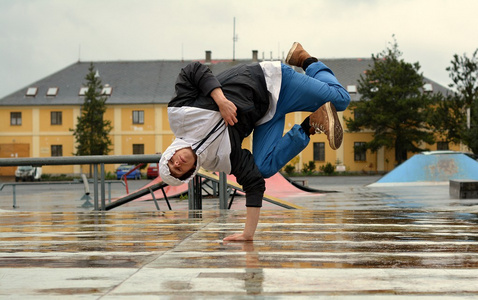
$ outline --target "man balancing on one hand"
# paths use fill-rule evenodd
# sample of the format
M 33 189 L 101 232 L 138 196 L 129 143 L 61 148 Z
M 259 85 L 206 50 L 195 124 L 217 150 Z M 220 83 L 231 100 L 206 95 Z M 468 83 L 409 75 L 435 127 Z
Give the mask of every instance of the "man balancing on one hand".
M 326 133 L 331 149 L 337 149 L 342 143 L 343 131 L 336 112 L 345 110 L 350 101 L 350 96 L 340 84 L 331 70 L 316 58 L 309 55 L 297 41 L 287 54 L 286 63 L 304 69 L 306 74 L 298 73 L 285 63 L 269 61 L 236 66 L 215 76 L 208 67 L 198 62 L 189 64 L 181 70 L 175 85 L 175 95 L 168 105 L 168 115 L 171 128 L 176 138 L 163 154 L 160 160 L 160 175 L 165 183 L 172 185 L 187 183 L 197 172 L 200 167 L 210 171 L 223 172 L 234 175 L 245 191 L 247 212 L 245 227 L 243 232 L 227 236 L 224 241 L 241 241 L 252 240 L 258 223 L 265 186 L 265 178 L 272 176 L 305 148 L 310 140 L 309 136 L 319 132 Z M 286 114 L 301 111 L 313 112 L 300 125 L 296 124 L 290 131 L 283 135 Z M 253 132 L 253 152 L 241 148 L 242 140 Z

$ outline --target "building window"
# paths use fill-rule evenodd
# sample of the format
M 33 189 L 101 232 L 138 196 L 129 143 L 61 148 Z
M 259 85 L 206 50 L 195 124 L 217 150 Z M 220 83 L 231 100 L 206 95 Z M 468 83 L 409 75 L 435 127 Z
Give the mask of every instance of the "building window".
M 51 125 L 61 125 L 62 123 L 62 112 L 60 111 L 52 111 L 51 114 Z
M 37 87 L 29 87 L 26 92 L 26 96 L 31 97 L 35 97 L 37 95 L 38 89 Z
M 12 112 L 10 113 L 11 117 L 11 120 L 10 125 L 14 125 L 18 126 L 22 125 L 22 113 L 20 112 Z
M 365 142 L 354 142 L 354 161 L 366 161 L 366 155 Z
M 433 92 L 433 85 L 430 83 L 425 83 L 423 87 L 424 92 L 429 93 Z
M 443 142 L 443 141 L 441 142 L 437 142 L 437 150 L 449 150 L 449 146 L 448 142 Z
M 58 93 L 59 88 L 57 87 L 52 87 L 48 88 L 46 96 L 49 97 L 55 97 Z
M 87 92 L 89 88 L 87 87 L 81 87 L 79 91 L 79 94 L 77 95 L 81 96 L 85 96 L 85 95 Z
M 134 156 L 136 154 L 144 154 L 144 144 L 133 144 L 133 152 Z
M 62 149 L 62 145 L 51 145 L 51 155 L 52 157 L 59 156 L 63 156 L 62 153 L 63 152 Z
M 351 93 L 352 94 L 358 93 L 357 92 L 357 86 L 355 85 L 347 85 L 347 92 Z
M 111 96 L 112 92 L 112 87 L 110 87 L 107 83 L 103 88 L 101 94 L 107 96 Z
M 325 161 L 325 143 L 323 142 L 314 142 L 313 145 L 313 157 L 314 161 Z
M 144 111 L 142 110 L 140 111 L 133 111 L 133 124 L 144 124 Z

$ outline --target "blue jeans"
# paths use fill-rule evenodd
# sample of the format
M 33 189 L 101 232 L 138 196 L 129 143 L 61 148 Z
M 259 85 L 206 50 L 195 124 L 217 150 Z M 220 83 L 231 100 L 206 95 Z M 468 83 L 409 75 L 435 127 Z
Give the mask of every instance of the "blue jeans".
M 321 62 L 317 62 L 309 65 L 304 75 L 295 71 L 287 65 L 282 64 L 282 80 L 280 93 L 275 114 L 272 119 L 267 122 L 256 127 L 253 134 L 253 153 L 256 164 L 264 177 L 266 178 L 270 177 L 276 173 L 307 146 L 310 140 L 309 136 L 305 133 L 300 125 L 294 125 L 292 129 L 283 136 L 285 117 L 287 113 L 304 111 L 309 112 L 313 112 L 329 100 L 339 112 L 345 110 L 350 101 L 350 97 L 348 93 L 340 84 L 331 70 Z

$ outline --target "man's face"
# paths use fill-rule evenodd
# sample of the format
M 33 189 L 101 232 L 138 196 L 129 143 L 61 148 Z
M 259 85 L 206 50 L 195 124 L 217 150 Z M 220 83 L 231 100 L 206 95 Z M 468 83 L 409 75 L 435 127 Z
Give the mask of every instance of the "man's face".
M 177 150 L 168 162 L 168 166 L 170 170 L 171 175 L 177 178 L 179 178 L 192 169 L 195 165 L 196 159 L 197 159 L 196 154 L 191 150 L 193 149 L 189 148 L 184 148 Z

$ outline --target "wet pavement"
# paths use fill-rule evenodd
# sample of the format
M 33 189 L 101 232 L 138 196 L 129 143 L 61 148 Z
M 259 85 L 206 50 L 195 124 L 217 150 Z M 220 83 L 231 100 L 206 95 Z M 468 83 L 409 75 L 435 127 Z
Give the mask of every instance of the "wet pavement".
M 478 199 L 450 199 L 448 185 L 372 188 L 363 185 L 364 178 L 335 178 L 327 185 L 327 179 L 308 179 L 309 186 L 324 189 L 325 185 L 339 192 L 286 199 L 306 208 L 301 210 L 288 210 L 268 204 L 264 205 L 254 243 L 225 243 L 221 241 L 226 235 L 242 230 L 245 217 L 244 199 L 238 196 L 231 211 L 219 211 L 216 199 L 204 199 L 203 211 L 187 211 L 187 200 L 171 200 L 173 211 L 164 211 L 166 207 L 163 201 L 158 202 L 163 211 L 157 211 L 152 201 L 130 203 L 121 209 L 104 212 L 95 212 L 81 207 L 81 191 L 71 187 L 40 188 L 17 190 L 19 208 L 11 209 L 11 193 L 5 190 L 0 193 L 0 299 L 286 299 L 474 299 L 478 298 Z

